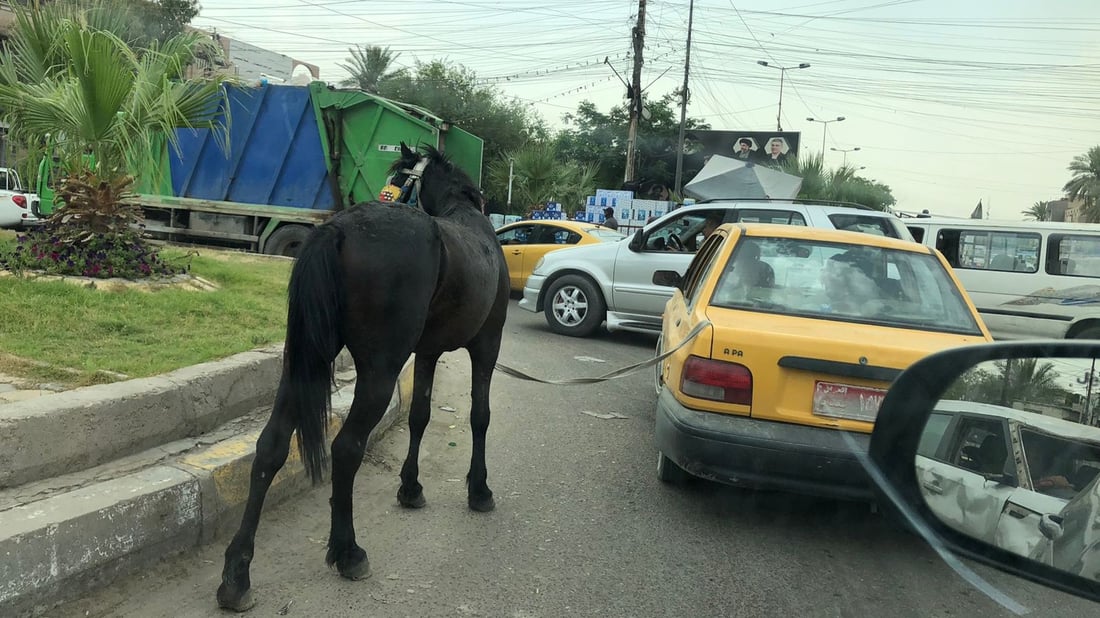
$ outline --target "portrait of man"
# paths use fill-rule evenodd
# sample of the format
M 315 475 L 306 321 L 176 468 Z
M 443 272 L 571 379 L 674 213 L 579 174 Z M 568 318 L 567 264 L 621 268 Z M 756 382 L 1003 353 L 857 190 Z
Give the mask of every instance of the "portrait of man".
M 747 162 L 755 159 L 758 151 L 758 147 L 752 137 L 741 137 L 734 144 L 734 158 L 738 160 Z
M 777 136 L 769 139 L 767 143 L 767 149 L 762 161 L 763 164 L 773 167 L 779 167 L 786 161 L 789 155 L 789 147 L 785 139 Z

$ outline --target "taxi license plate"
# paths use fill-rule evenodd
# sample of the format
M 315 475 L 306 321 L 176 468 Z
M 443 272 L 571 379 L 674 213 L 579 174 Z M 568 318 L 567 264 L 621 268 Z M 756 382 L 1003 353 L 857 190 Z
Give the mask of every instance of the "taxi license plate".
M 816 381 L 813 402 L 813 414 L 817 416 L 874 422 L 881 404 L 886 394 L 887 390 Z

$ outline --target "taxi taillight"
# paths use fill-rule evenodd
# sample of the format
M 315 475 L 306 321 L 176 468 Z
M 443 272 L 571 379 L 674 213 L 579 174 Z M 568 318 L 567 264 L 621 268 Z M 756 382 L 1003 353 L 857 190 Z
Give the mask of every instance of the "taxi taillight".
M 741 364 L 715 360 L 691 355 L 685 363 L 681 381 L 680 390 L 686 395 L 702 399 L 745 405 L 751 405 L 752 395 L 752 375 L 748 368 Z

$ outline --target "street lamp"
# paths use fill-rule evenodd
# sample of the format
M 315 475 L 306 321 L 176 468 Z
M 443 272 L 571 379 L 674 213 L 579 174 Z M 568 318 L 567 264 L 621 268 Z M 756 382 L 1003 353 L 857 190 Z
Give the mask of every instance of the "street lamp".
M 834 147 L 829 149 L 832 151 L 836 151 L 844 153 L 843 165 L 846 165 L 846 161 L 847 153 L 861 150 L 860 146 L 849 149 L 839 149 Z
M 822 157 L 824 160 L 825 144 L 826 137 L 827 131 L 827 127 L 828 123 L 844 121 L 846 117 L 840 116 L 836 118 L 831 120 L 819 120 L 811 117 L 807 117 L 807 121 L 814 122 L 818 122 L 823 124 L 822 153 Z
M 810 68 L 810 64 L 806 63 L 801 63 L 796 66 L 784 67 L 770 64 L 767 62 L 762 60 L 757 63 L 762 66 L 780 70 L 781 74 L 779 100 L 779 105 L 777 115 L 777 130 L 782 132 L 781 121 L 782 100 L 784 78 L 786 70 Z

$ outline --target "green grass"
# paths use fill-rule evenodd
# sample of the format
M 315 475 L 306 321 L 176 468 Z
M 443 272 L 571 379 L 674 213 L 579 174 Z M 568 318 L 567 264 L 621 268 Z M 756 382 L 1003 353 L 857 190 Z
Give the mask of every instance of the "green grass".
M 219 291 L 205 292 L 178 289 L 109 291 L 89 289 L 69 284 L 0 276 L 0 310 L 4 326 L 0 332 L 0 372 L 35 380 L 59 382 L 74 386 L 115 380 L 102 370 L 134 377 L 146 377 L 282 341 L 285 335 L 286 289 L 292 261 L 242 253 L 203 249 L 191 259 L 191 273 L 219 285 Z M 171 261 L 186 259 L 184 250 L 164 249 L 162 256 Z M 0 235 L 0 251 L 10 240 L 6 233 Z

